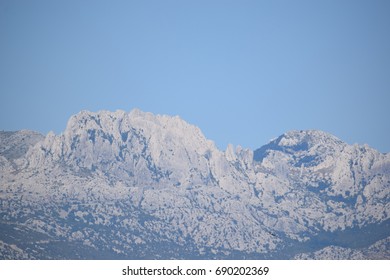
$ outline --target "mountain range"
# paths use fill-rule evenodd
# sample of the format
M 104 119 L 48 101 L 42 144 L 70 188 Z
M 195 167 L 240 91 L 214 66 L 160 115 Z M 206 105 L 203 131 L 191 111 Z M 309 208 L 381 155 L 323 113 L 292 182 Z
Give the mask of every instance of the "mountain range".
M 51 131 L 45 136 L 33 131 L 0 132 L 0 259 L 390 259 L 390 154 L 383 154 L 365 145 L 349 145 L 329 133 L 317 130 L 289 131 L 256 150 L 229 145 L 224 152 L 202 134 L 201 130 L 177 117 L 147 113 L 136 109 L 129 112 L 119 111 L 81 112 L 71 117 L 64 132 L 58 136 Z

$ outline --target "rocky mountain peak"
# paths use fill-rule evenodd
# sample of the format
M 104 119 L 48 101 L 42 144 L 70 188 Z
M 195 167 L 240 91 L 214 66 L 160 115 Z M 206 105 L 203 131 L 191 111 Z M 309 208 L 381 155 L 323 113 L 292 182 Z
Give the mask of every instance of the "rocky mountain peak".
M 316 146 L 337 146 L 345 144 L 336 137 L 329 133 L 323 131 L 317 130 L 294 130 L 286 133 L 276 139 L 276 143 L 281 147 L 285 147 L 287 149 L 291 149 L 297 151 L 302 150 L 306 150 Z
M 151 137 L 154 135 L 166 135 L 170 134 L 171 136 L 180 137 L 184 136 L 188 138 L 199 138 L 205 138 L 199 128 L 189 124 L 177 116 L 173 117 L 165 115 L 155 115 L 151 113 L 142 111 L 138 109 L 135 109 L 128 113 L 124 111 L 120 110 L 114 112 L 106 111 L 93 112 L 83 111 L 71 117 L 64 133 L 65 137 L 70 138 L 76 134 L 82 134 L 89 131 L 89 135 L 94 133 L 91 131 L 102 131 L 106 134 L 110 134 L 115 142 L 126 142 L 129 138 L 125 135 L 133 131 L 139 131 L 147 137 Z
M 256 150 L 254 153 L 254 158 L 256 161 L 260 161 L 273 151 L 278 151 L 288 155 L 304 154 L 317 155 L 327 155 L 332 154 L 343 149 L 347 144 L 336 137 L 326 132 L 317 130 L 294 130 L 286 133 L 273 140 L 269 143 Z
M 202 177 L 206 177 L 210 173 L 208 161 L 214 156 L 221 156 L 213 142 L 205 138 L 200 129 L 183 121 L 179 116 L 173 117 L 162 115 L 156 115 L 136 109 L 128 113 L 123 111 L 111 112 L 107 111 L 93 112 L 83 111 L 71 117 L 63 134 L 57 136 L 51 133 L 32 150 L 29 156 L 30 166 L 38 167 L 49 164 L 53 165 L 64 164 L 75 170 L 84 170 L 104 172 L 116 178 L 143 178 L 145 184 L 152 184 L 163 179 L 171 179 L 177 183 L 188 182 L 190 177 L 196 182 L 203 182 Z

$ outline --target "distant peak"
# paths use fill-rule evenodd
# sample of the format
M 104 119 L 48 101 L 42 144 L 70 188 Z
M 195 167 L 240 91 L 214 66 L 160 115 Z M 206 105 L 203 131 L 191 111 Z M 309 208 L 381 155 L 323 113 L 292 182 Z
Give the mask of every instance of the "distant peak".
M 185 122 L 181 117 L 177 115 L 173 116 L 164 114 L 154 114 L 150 112 L 145 112 L 137 108 L 135 108 L 129 112 L 129 116 L 134 119 L 137 118 L 142 118 L 148 120 L 168 120 L 166 119 L 174 120 L 178 121 Z
M 138 118 L 138 117 L 142 118 L 149 117 L 149 118 L 154 117 L 154 114 L 149 112 L 145 112 L 139 109 L 139 108 L 135 108 L 133 109 L 129 112 L 129 116 L 132 118 Z
M 343 142 L 332 134 L 319 130 L 292 130 L 282 135 L 275 140 L 279 146 L 290 147 L 294 147 L 299 146 L 304 143 L 311 147 L 311 146 L 319 144 L 342 144 Z
M 141 130 L 145 133 L 156 136 L 157 135 L 165 135 L 168 133 L 182 137 L 192 138 L 190 137 L 199 137 L 204 138 L 204 136 L 199 128 L 184 121 L 179 116 L 159 115 L 155 115 L 149 112 L 144 112 L 141 110 L 136 108 L 128 112 L 122 110 L 118 110 L 114 112 L 108 111 L 104 111 L 92 112 L 84 110 L 72 116 L 69 120 L 66 129 L 64 133 L 68 139 L 72 138 L 72 135 L 77 134 L 93 133 L 90 131 L 99 130 L 114 135 L 115 138 L 122 133 L 126 133 L 133 129 Z
M 320 130 L 293 130 L 283 134 L 269 143 L 256 150 L 254 153 L 254 158 L 256 161 L 260 161 L 272 150 L 276 151 L 280 151 L 288 154 L 292 154 L 299 151 L 307 151 L 315 147 L 322 147 L 321 151 L 332 151 L 346 145 L 343 141 L 331 134 Z

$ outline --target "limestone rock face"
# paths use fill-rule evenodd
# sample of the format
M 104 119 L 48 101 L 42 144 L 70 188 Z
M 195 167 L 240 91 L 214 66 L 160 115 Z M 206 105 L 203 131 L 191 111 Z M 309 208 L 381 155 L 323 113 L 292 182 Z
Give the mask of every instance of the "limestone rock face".
M 212 141 L 205 138 L 200 129 L 178 118 L 134 110 L 130 112 L 119 111 L 81 112 L 70 119 L 64 132 L 58 136 L 51 132 L 46 137 L 31 131 L 0 132 L 0 259 L 99 258 L 156 259 L 179 258 L 183 259 L 264 258 L 389 258 L 388 247 L 390 232 L 390 155 L 381 153 L 367 146 L 349 145 L 332 135 L 321 131 L 290 131 L 258 149 L 254 151 L 229 145 L 225 151 L 218 150 Z

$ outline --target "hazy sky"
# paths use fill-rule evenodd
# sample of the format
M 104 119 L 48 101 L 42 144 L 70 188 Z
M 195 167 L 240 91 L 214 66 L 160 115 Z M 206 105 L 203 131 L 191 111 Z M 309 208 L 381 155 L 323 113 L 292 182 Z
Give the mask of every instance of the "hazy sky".
M 256 149 L 273 138 L 291 129 L 318 129 L 330 132 L 348 143 L 366 143 L 383 152 L 390 152 L 390 1 L 359 0 L 293 1 L 238 0 L 202 1 L 170 0 L 86 1 L 30 1 L 0 0 L 0 130 L 30 129 L 46 133 L 51 130 L 59 134 L 63 131 L 70 116 L 84 109 L 93 111 L 122 109 L 126 111 L 136 108 L 158 114 L 179 115 L 185 120 L 200 127 L 206 136 L 214 141 L 223 150 L 228 143 Z

